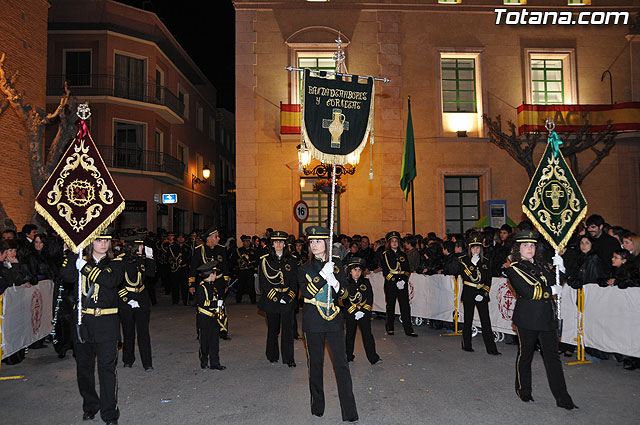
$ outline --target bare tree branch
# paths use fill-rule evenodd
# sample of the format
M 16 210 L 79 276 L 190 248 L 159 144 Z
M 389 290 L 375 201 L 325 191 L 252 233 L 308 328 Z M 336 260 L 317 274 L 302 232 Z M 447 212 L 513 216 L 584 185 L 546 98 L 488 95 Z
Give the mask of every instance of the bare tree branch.
M 568 133 L 561 137 L 563 142 L 561 150 L 569 165 L 578 183 L 582 184 L 584 180 L 611 151 L 615 145 L 617 133 L 611 132 L 611 122 L 608 122 L 607 128 L 603 131 L 598 133 L 591 133 L 591 124 L 587 122 L 574 134 Z M 537 168 L 533 160 L 533 156 L 536 145 L 540 143 L 546 143 L 547 135 L 540 133 L 530 133 L 526 132 L 522 135 L 518 135 L 516 127 L 512 121 L 508 121 L 509 129 L 508 133 L 502 130 L 501 116 L 497 116 L 495 120 L 483 114 L 483 119 L 487 126 L 490 142 L 504 150 L 518 163 L 523 167 L 531 180 Z M 578 155 L 586 151 L 594 152 L 595 157 L 586 168 L 580 171 Z

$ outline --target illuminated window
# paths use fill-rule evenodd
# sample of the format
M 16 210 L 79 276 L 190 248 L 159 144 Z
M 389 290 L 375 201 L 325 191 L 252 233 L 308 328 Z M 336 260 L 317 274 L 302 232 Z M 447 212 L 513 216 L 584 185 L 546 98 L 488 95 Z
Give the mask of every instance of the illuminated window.
M 444 180 L 445 198 L 445 221 L 446 233 L 463 233 L 468 229 L 473 228 L 474 224 L 479 220 L 479 178 L 475 176 L 445 176 Z
M 591 5 L 591 0 L 568 0 L 568 5 L 573 6 L 582 6 Z
M 562 104 L 577 104 L 577 87 L 575 75 L 575 55 L 573 49 L 546 49 L 539 51 L 525 49 L 527 66 L 526 73 L 526 103 L 547 105 Z
M 299 68 L 306 68 L 323 71 L 330 71 L 334 72 L 336 68 L 335 62 L 333 58 L 333 52 L 298 52 L 298 56 L 297 60 Z M 297 72 L 298 94 L 298 100 L 291 103 L 297 104 L 301 102 L 300 100 L 302 96 L 302 86 L 303 72 Z
M 476 85 L 475 62 L 475 58 L 441 58 L 442 75 L 442 99 L 444 112 L 477 112 L 476 95 Z
M 504 4 L 507 5 L 525 5 L 527 4 L 527 0 L 504 0 Z

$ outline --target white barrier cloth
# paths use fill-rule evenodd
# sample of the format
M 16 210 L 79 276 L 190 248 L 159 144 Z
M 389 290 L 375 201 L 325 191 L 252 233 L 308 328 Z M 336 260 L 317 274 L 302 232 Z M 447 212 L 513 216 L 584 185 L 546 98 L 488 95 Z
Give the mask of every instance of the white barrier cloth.
M 2 360 L 11 355 L 50 334 L 52 328 L 53 292 L 53 281 L 45 280 L 29 288 L 24 286 L 10 287 L 6 289 L 3 295 L 2 346 Z
M 584 345 L 588 347 L 595 348 L 605 352 L 617 353 L 636 357 L 640 357 L 640 308 L 640 288 L 634 288 L 620 289 L 616 287 L 609 287 L 603 288 L 594 284 L 584 285 L 584 313 L 583 317 Z M 565 285 L 562 294 L 561 315 L 563 319 L 563 326 L 562 341 L 568 344 L 576 345 L 577 329 L 577 310 L 576 305 L 577 291 Z

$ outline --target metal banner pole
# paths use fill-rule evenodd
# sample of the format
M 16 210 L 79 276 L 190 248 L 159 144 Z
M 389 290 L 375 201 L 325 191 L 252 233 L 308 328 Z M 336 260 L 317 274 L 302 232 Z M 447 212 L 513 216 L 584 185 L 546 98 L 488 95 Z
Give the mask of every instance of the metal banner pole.
M 330 210 L 330 223 L 329 228 L 330 234 L 329 243 L 329 254 L 328 261 L 332 261 L 333 245 L 334 221 L 335 199 L 336 172 L 336 164 L 333 164 L 332 169 L 332 185 L 331 189 Z M 328 288 L 327 295 L 327 311 L 330 315 L 330 307 L 332 300 L 331 288 Z
M 458 294 L 459 290 L 459 283 L 458 278 L 456 275 L 454 278 L 454 312 L 453 316 L 454 320 L 454 332 L 450 332 L 441 334 L 441 336 L 459 336 L 463 334 L 458 330 L 459 307 L 459 298 Z

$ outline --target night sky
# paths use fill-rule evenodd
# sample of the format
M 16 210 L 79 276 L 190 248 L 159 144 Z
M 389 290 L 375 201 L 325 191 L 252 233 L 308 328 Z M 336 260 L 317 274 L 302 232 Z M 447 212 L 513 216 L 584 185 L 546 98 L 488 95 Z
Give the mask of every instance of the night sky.
M 168 0 L 116 0 L 119 2 L 150 11 L 157 14 L 178 41 L 216 88 L 218 93 L 217 106 L 225 108 L 233 112 L 235 107 L 235 12 L 231 0 L 217 0 L 209 2 L 191 1 L 176 2 Z

